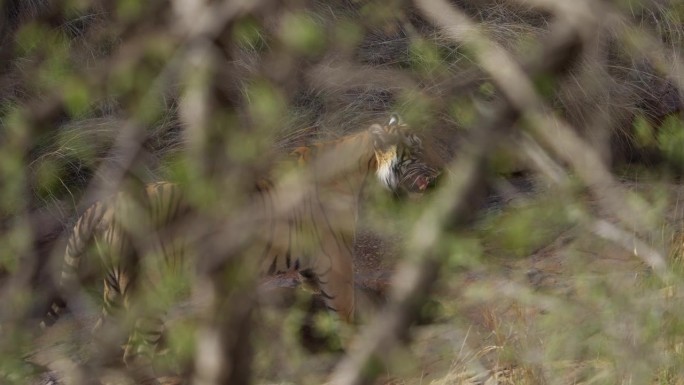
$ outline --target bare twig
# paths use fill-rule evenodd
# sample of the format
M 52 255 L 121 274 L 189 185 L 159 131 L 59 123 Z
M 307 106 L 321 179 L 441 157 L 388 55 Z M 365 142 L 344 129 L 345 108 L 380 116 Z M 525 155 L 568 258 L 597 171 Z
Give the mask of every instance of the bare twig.
M 608 2 L 602 2 L 601 4 L 604 20 L 607 24 L 607 28 L 612 31 L 615 37 L 627 48 L 630 55 L 637 58 L 647 58 L 658 70 L 667 75 L 668 79 L 675 83 L 681 93 L 684 89 L 684 63 L 681 59 L 681 54 L 662 44 L 661 41 L 650 32 L 642 27 L 637 26 Z
M 487 38 L 466 15 L 441 0 L 418 0 L 417 5 L 427 16 L 443 29 L 446 34 L 456 41 L 469 47 L 480 65 L 492 76 L 493 80 L 511 105 L 522 114 L 523 121 L 541 142 L 552 149 L 563 161 L 567 162 L 592 190 L 602 206 L 630 227 L 638 231 L 646 231 L 649 227 L 642 216 L 638 215 L 639 209 L 629 204 L 624 191 L 620 188 L 596 151 L 579 137 L 576 132 L 565 120 L 554 114 L 551 110 L 537 94 L 530 78 L 516 61 L 499 45 Z M 557 22 L 555 35 L 561 42 L 569 40 L 578 35 L 574 28 L 578 24 L 574 18 L 569 22 Z M 591 18 L 585 18 L 583 26 L 584 34 L 596 26 L 598 14 Z M 566 15 L 558 14 L 559 18 L 565 20 Z
M 444 188 L 437 192 L 431 204 L 419 218 L 411 232 L 412 236 L 406 251 L 411 257 L 400 265 L 393 280 L 393 286 L 391 304 L 380 314 L 356 337 L 348 355 L 338 365 L 331 378 L 331 383 L 336 385 L 371 384 L 376 373 L 368 373 L 366 369 L 371 362 L 382 359 L 382 352 L 388 351 L 405 332 L 414 320 L 422 299 L 430 290 L 436 278 L 441 262 L 440 258 L 434 251 L 444 226 L 453 221 L 461 225 L 469 221 L 473 213 L 472 196 L 480 190 L 483 179 L 482 167 L 487 154 L 492 147 L 498 131 L 504 129 L 512 124 L 514 117 L 504 109 L 492 116 L 481 126 L 473 129 L 474 135 L 473 142 L 457 161 L 449 167 L 450 178 Z
M 469 195 L 477 190 L 478 179 L 482 177 L 480 167 L 482 161 L 499 129 L 509 126 L 520 114 L 530 120 L 530 111 L 536 111 L 537 116 L 547 109 L 538 97 L 528 77 L 543 72 L 558 72 L 567 67 L 567 62 L 573 59 L 573 55 L 555 55 L 559 47 L 574 46 L 577 35 L 570 30 L 561 28 L 555 39 L 550 39 L 539 57 L 524 69 L 515 64 L 501 48 L 488 41 L 464 15 L 457 13 L 447 4 L 439 1 L 419 1 L 419 7 L 447 30 L 450 35 L 459 41 L 473 42 L 476 55 L 481 61 L 492 60 L 482 65 L 490 72 L 504 92 L 509 103 L 494 112 L 494 118 L 475 130 L 482 135 L 469 148 L 469 152 L 450 168 L 454 174 L 451 182 L 440 191 L 431 205 L 417 221 L 407 253 L 412 257 L 400 265 L 395 278 L 391 305 L 367 327 L 361 332 L 347 357 L 339 364 L 330 380 L 335 385 L 345 385 L 371 383 L 374 375 L 365 370 L 372 361 L 382 357 L 382 352 L 387 351 L 405 331 L 412 319 L 417 301 L 428 292 L 440 265 L 439 258 L 433 251 L 442 228 L 448 220 L 448 215 L 452 215 L 460 220 L 467 218 Z M 577 146 L 579 138 L 570 136 Z M 533 121 L 539 118 L 533 113 Z M 455 21 L 459 28 L 453 28 Z

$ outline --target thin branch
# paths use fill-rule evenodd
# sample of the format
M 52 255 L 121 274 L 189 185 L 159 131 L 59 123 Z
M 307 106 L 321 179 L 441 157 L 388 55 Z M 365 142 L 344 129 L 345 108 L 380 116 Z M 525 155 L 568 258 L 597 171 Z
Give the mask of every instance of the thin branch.
M 619 186 L 595 149 L 579 137 L 576 130 L 562 118 L 553 113 L 537 93 L 530 77 L 526 75 L 525 71 L 505 49 L 485 36 L 476 24 L 463 13 L 442 0 L 416 0 L 416 4 L 422 12 L 456 42 L 461 43 L 470 50 L 478 62 L 490 75 L 508 102 L 522 115 L 523 121 L 540 141 L 554 151 L 563 161 L 567 162 L 592 190 L 602 206 L 609 212 L 636 231 L 647 231 L 649 225 L 638 213 L 640 209 L 629 204 L 624 190 Z M 566 15 L 558 14 L 560 21 L 556 24 L 551 37 L 559 42 L 574 41 L 579 34 L 574 27 L 579 25 L 576 20 Z M 585 20 L 582 27 L 584 36 L 596 29 L 596 24 L 599 14 Z M 549 55 L 544 59 L 553 59 Z
M 357 335 L 348 355 L 338 365 L 331 377 L 330 383 L 336 385 L 372 384 L 375 373 L 370 373 L 365 369 L 375 360 L 381 359 L 382 353 L 390 350 L 405 333 L 416 317 L 422 299 L 430 290 L 436 279 L 441 263 L 441 258 L 434 252 L 444 227 L 455 220 L 459 224 L 466 224 L 472 217 L 474 208 L 471 203 L 473 195 L 480 191 L 483 180 L 483 167 L 486 156 L 491 149 L 498 131 L 510 126 L 514 120 L 514 116 L 501 110 L 481 126 L 473 129 L 473 142 L 457 161 L 448 168 L 450 177 L 446 185 L 436 193 L 433 200 L 420 217 L 412 229 L 407 251 L 411 258 L 401 263 L 393 280 L 390 305 Z
M 434 250 L 442 230 L 449 220 L 467 221 L 469 210 L 469 196 L 477 190 L 478 181 L 482 176 L 481 171 L 482 162 L 499 131 L 513 124 L 519 116 L 526 116 L 528 110 L 544 110 L 544 104 L 537 96 L 528 77 L 546 72 L 562 72 L 574 58 L 576 50 L 567 50 L 562 54 L 558 54 L 559 49 L 576 46 L 577 35 L 568 29 L 561 28 L 551 34 L 556 38 L 547 40 L 541 55 L 523 68 L 516 65 L 500 47 L 490 50 L 485 57 L 500 59 L 504 61 L 491 63 L 486 67 L 496 74 L 495 78 L 500 87 L 507 87 L 507 98 L 510 104 L 504 104 L 494 111 L 482 127 L 476 127 L 471 132 L 477 133 L 472 145 L 463 147 L 468 149 L 455 164 L 448 168 L 454 173 L 449 183 L 440 190 L 432 203 L 419 219 L 413 229 L 407 252 L 412 257 L 401 264 L 395 277 L 391 304 L 365 328 L 355 340 L 349 354 L 337 367 L 331 378 L 331 383 L 337 385 L 371 384 L 375 375 L 367 371 L 371 363 L 382 356 L 382 352 L 388 351 L 405 332 L 414 317 L 417 303 L 429 292 L 441 263 Z M 473 34 L 478 43 L 478 48 L 487 50 L 490 44 L 464 15 L 458 14 L 452 19 L 453 11 L 445 2 L 420 1 L 418 6 L 441 23 L 449 24 L 455 20 L 463 22 L 465 30 L 450 29 L 451 35 L 461 37 L 460 33 Z M 516 90 L 522 90 L 523 96 L 518 101 Z M 506 64 L 512 64 L 513 71 L 505 70 Z M 520 79 L 508 79 L 508 77 L 520 77 Z

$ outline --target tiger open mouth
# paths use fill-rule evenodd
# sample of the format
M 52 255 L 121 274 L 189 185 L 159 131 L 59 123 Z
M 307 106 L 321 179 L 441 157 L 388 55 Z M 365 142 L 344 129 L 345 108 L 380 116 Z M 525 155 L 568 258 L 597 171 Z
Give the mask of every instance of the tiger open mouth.
M 408 193 L 415 194 L 422 194 L 435 187 L 438 177 L 441 174 L 437 171 L 432 169 L 421 169 L 419 170 L 415 169 L 406 174 L 404 178 L 402 178 L 400 185 L 401 189 Z
M 430 186 L 430 185 L 434 184 L 434 178 L 429 177 L 421 175 L 421 176 L 416 177 L 415 182 L 414 180 L 413 185 L 417 191 L 421 192 L 425 192 Z

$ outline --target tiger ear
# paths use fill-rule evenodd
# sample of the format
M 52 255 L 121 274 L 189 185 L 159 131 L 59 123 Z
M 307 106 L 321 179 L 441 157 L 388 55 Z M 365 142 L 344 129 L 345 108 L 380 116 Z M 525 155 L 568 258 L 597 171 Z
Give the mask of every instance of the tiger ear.
M 399 125 L 400 123 L 400 119 L 398 115 L 393 113 L 391 115 L 387 124 L 387 126 L 394 127 Z

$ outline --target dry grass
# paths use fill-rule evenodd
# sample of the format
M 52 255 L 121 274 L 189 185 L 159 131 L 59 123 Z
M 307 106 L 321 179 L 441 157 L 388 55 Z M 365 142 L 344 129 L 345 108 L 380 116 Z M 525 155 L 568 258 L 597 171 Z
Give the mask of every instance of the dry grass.
M 435 324 L 411 327 L 411 341 L 387 352 L 380 360 L 380 384 L 684 384 L 683 350 L 684 206 L 680 201 L 683 191 L 669 181 L 680 182 L 682 165 L 663 151 L 677 146 L 677 135 L 664 136 L 662 131 L 682 129 L 680 120 L 662 128 L 666 117 L 680 110 L 677 70 L 684 41 L 681 6 L 673 0 L 610 3 L 630 22 L 654 35 L 654 52 L 633 52 L 617 25 L 599 26 L 595 37 L 567 74 L 530 79 L 536 93 L 554 113 L 576 127 L 581 138 L 604 158 L 670 160 L 669 167 L 656 168 L 646 161 L 647 177 L 662 180 L 642 182 L 642 171 L 628 165 L 620 186 L 628 191 L 625 199 L 643 209 L 636 214 L 652 227 L 637 230 L 625 227 L 597 201 L 596 194 L 567 170 L 561 156 L 540 145 L 541 150 L 561 173 L 568 185 L 541 189 L 488 209 L 473 228 L 460 232 L 446 231 L 437 248 L 444 261 L 434 298 L 442 307 Z M 277 123 L 264 133 L 277 153 L 321 139 L 338 138 L 398 111 L 413 125 L 424 129 L 432 140 L 429 146 L 443 163 L 471 149 L 463 138 L 502 96 L 473 52 L 431 23 L 417 9 L 387 6 L 374 2 L 345 2 L 334 5 L 315 0 L 308 9 L 286 8 L 286 12 L 302 12 L 325 38 L 326 48 L 314 55 L 289 52 L 280 34 L 281 12 L 256 11 L 246 19 L 255 25 L 254 36 L 239 45 L 229 40 L 224 71 L 217 72 L 211 95 L 225 93 L 231 104 L 208 120 L 226 132 L 218 154 L 235 162 L 230 144 L 243 139 L 259 118 L 250 108 L 259 102 L 279 114 L 267 117 Z M 45 210 L 66 224 L 88 203 L 82 200 L 85 187 L 108 177 L 97 173 L 101 166 L 123 162 L 114 144 L 123 126 L 140 122 L 145 135 L 142 160 L 130 174 L 141 181 L 182 178 L 189 169 L 179 161 L 187 148 L 187 121 L 181 120 L 178 104 L 185 94 L 183 70 L 173 67 L 186 45 L 166 22 L 174 16 L 148 17 L 148 23 L 128 20 L 144 36 L 161 36 L 154 49 L 139 46 L 107 12 L 96 6 L 84 13 L 66 14 L 64 22 L 49 27 L 65 35 L 65 56 L 62 71 L 77 79 L 101 80 L 102 84 L 84 84 L 93 100 L 84 111 L 67 111 L 36 131 L 35 139 L 13 134 L 26 148 L 9 143 L 0 152 L 17 151 L 18 172 L 0 175 L 19 182 L 15 206 L 0 211 L 4 233 L 0 247 L 22 256 L 16 243 L 30 243 L 19 218 L 24 210 Z M 323 383 L 340 357 L 335 354 L 308 355 L 299 344 L 296 333 L 305 311 L 267 308 L 258 318 L 265 324 L 256 339 L 255 376 L 260 383 Z M 535 55 L 550 29 L 550 13 L 517 2 L 491 0 L 458 3 L 487 39 L 498 44 L 520 63 Z M 404 261 L 404 230 L 413 225 L 417 210 L 385 202 L 377 205 L 394 213 L 369 219 L 368 232 L 389 239 L 386 243 L 363 237 L 358 272 L 375 291 L 387 290 L 387 277 L 397 261 Z M 0 124 L 12 125 L 17 111 L 31 110 L 39 102 L 69 94 L 61 85 L 36 82 L 50 52 L 34 52 L 22 45 L 0 77 Z M 668 257 L 665 273 L 658 276 L 638 255 L 636 244 L 615 244 L 590 226 L 601 219 Z M 491 166 L 498 171 L 530 171 L 519 137 L 515 134 L 496 139 L 523 167 Z M 23 16 L 16 21 L 38 17 L 47 3 L 34 0 L 20 3 Z M 136 107 L 154 98 L 153 118 L 139 117 Z M 188 344 L 191 327 L 179 324 L 179 344 Z M 127 74 L 120 64 L 130 56 L 140 69 Z M 348 27 L 348 47 L 337 40 L 335 29 Z M 13 353 L 10 341 L 0 341 L 0 354 Z M 335 321 L 323 318 L 322 326 L 336 331 Z M 129 76 L 135 80 L 121 85 L 110 79 Z M 671 61 L 655 61 L 662 51 L 671 54 Z M 306 299 L 290 300 L 305 309 Z M 265 84 L 262 95 L 250 88 Z M 540 142 L 526 127 L 516 127 Z M 564 158 L 568 164 L 585 154 Z M 228 174 L 227 182 L 234 182 L 238 173 Z M 274 70 L 291 66 L 284 75 Z M 135 56 L 136 49 L 152 54 Z

